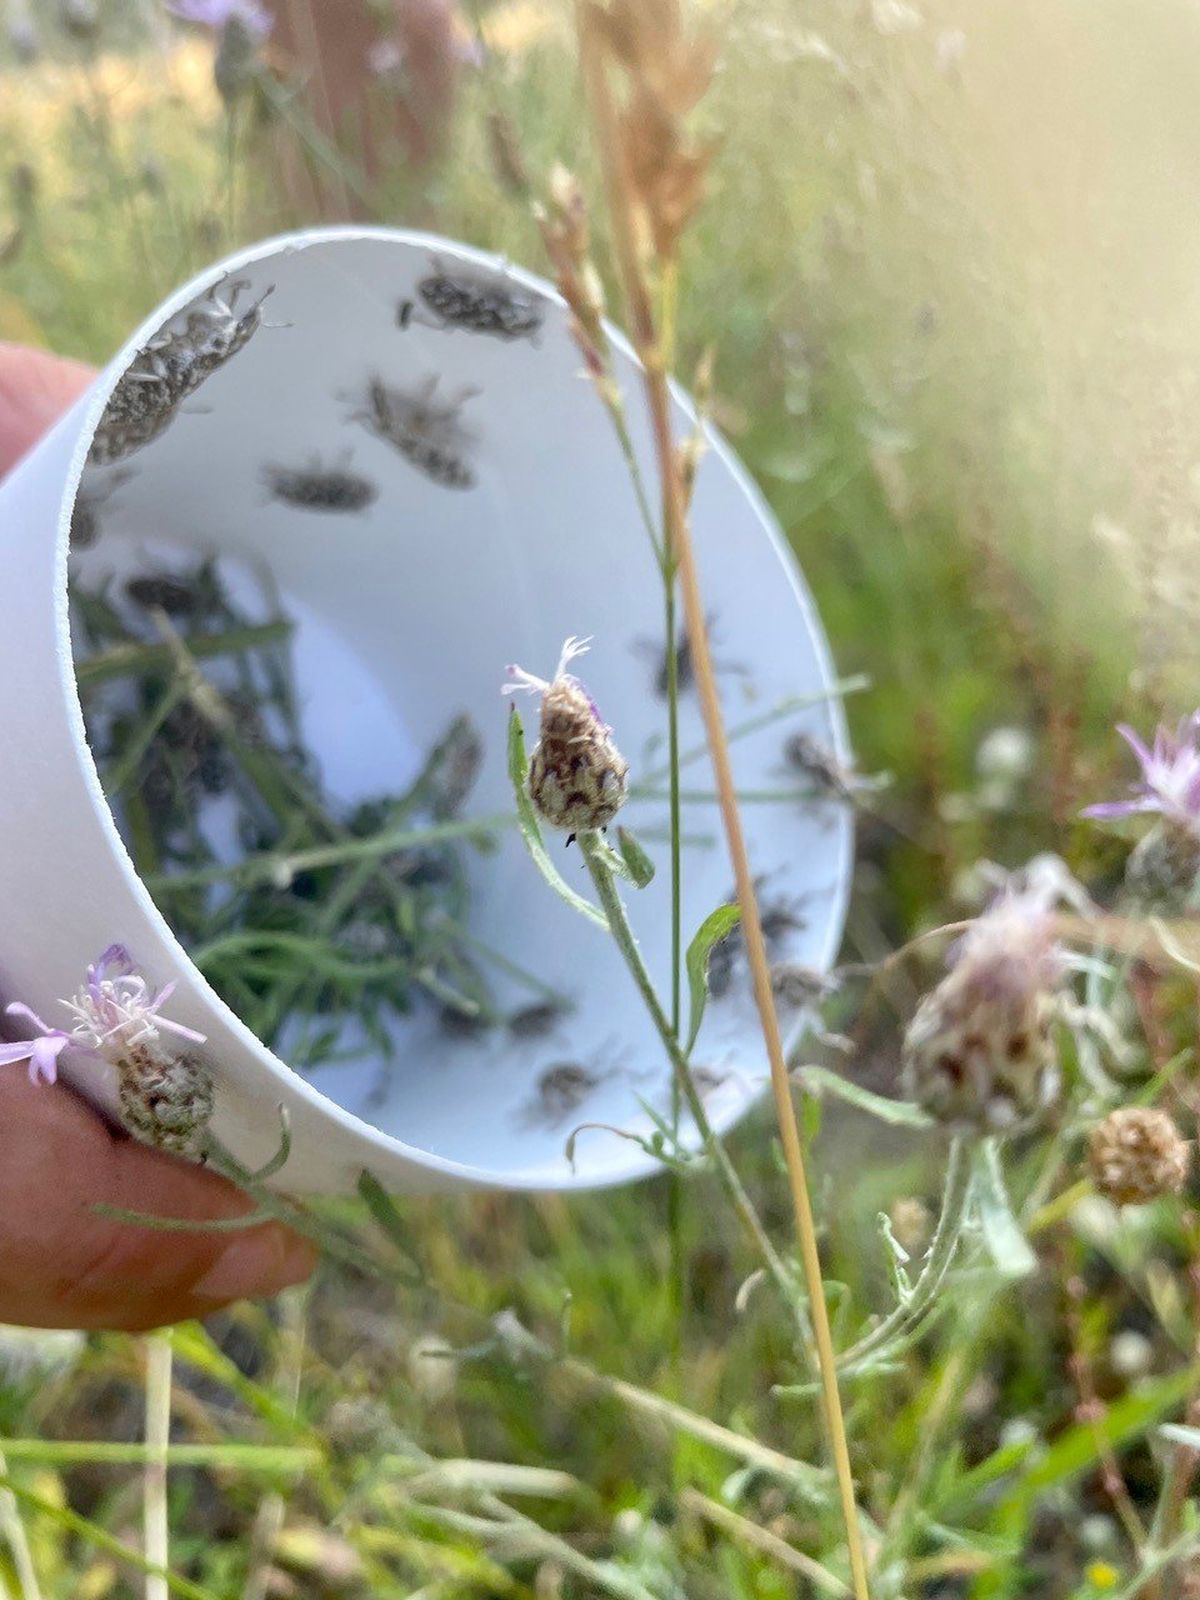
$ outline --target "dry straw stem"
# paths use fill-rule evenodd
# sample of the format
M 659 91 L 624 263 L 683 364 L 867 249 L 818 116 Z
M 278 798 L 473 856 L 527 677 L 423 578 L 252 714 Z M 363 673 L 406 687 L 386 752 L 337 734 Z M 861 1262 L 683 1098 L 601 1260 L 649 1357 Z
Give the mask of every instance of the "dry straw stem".
M 146 1339 L 145 1436 L 149 1456 L 144 1472 L 144 1540 L 146 1561 L 145 1600 L 168 1600 L 169 1527 L 167 1493 L 167 1468 L 170 1427 L 172 1380 L 172 1344 L 169 1332 L 152 1334 Z
M 869 1600 L 868 1581 L 814 1221 L 800 1137 L 771 985 L 769 963 L 743 831 L 707 633 L 705 611 L 688 523 L 684 486 L 671 426 L 671 401 L 663 354 L 639 246 L 639 223 L 649 223 L 649 235 L 659 246 L 659 264 L 672 272 L 674 261 L 664 261 L 661 246 L 666 235 L 673 250 L 679 229 L 675 214 L 662 229 L 638 207 L 652 205 L 653 186 L 643 168 L 636 168 L 638 128 L 627 115 L 623 123 L 613 96 L 604 52 L 611 51 L 636 80 L 630 102 L 636 112 L 646 101 L 647 51 L 614 49 L 613 34 L 638 35 L 661 56 L 675 48 L 685 76 L 698 58 L 682 41 L 676 0 L 619 0 L 607 13 L 587 0 L 576 0 L 576 15 L 584 77 L 604 175 L 615 253 L 631 332 L 641 361 L 661 482 L 668 553 L 679 579 L 689 642 L 725 832 L 734 869 L 744 937 L 770 1069 L 818 1355 L 826 1426 L 842 1505 L 855 1600 Z M 676 127 L 664 138 L 653 130 L 664 162 L 685 160 L 680 179 L 689 210 L 699 195 L 686 178 L 695 176 Z M 698 84 L 688 78 L 687 109 L 698 99 Z M 660 59 L 653 70 L 662 75 L 666 66 Z

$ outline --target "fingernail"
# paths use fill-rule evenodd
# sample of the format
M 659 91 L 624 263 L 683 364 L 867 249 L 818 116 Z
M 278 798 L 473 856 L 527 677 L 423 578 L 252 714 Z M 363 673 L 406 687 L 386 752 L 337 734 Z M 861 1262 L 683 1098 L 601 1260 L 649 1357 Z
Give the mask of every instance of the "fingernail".
M 192 1292 L 197 1298 L 225 1301 L 254 1297 L 268 1297 L 308 1277 L 315 1264 L 315 1252 L 304 1240 L 277 1226 L 271 1226 L 236 1238 L 192 1288 Z

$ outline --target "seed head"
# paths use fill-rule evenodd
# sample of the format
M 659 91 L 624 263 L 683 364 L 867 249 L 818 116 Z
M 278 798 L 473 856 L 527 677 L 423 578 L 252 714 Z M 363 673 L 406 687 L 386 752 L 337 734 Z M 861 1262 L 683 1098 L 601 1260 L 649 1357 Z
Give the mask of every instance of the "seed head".
M 1008 891 L 974 923 L 955 950 L 948 975 L 921 1001 L 903 1040 L 905 1088 L 926 1110 L 949 1125 L 995 1132 L 1010 1130 L 1045 1108 L 1057 1094 L 1058 1078 L 1053 1031 L 1065 975 L 1065 961 L 1054 937 L 1054 922 L 1046 890 L 1038 884 L 1023 891 Z
M 1190 826 L 1185 826 L 1171 818 L 1164 818 L 1147 832 L 1137 843 L 1127 859 L 1124 878 L 1126 889 L 1145 910 L 1178 910 L 1192 902 L 1200 876 L 1200 835 Z
M 119 1109 L 123 1125 L 138 1141 L 195 1161 L 203 1154 L 214 1105 L 212 1074 L 200 1056 L 192 1052 L 172 1053 L 153 1041 L 133 1046 L 118 1064 Z
M 508 669 L 513 682 L 505 686 L 505 693 L 525 689 L 542 695 L 540 738 L 530 762 L 529 794 L 540 815 L 550 826 L 575 833 L 606 828 L 623 805 L 628 793 L 628 765 L 614 743 L 610 731 L 581 683 L 565 671 L 570 662 L 588 649 L 588 641 L 567 638 L 553 680 L 546 682 L 513 665 Z
M 908 1196 L 895 1199 L 889 1213 L 889 1218 L 893 1235 L 897 1243 L 911 1255 L 918 1255 L 925 1250 L 931 1237 L 933 1220 L 929 1208 L 919 1197 Z
M 1178 1193 L 1186 1181 L 1190 1164 L 1190 1149 L 1171 1117 L 1160 1109 L 1143 1107 L 1118 1107 L 1092 1130 L 1089 1142 L 1089 1164 L 1097 1191 L 1118 1205 L 1143 1204 L 1161 1196 Z

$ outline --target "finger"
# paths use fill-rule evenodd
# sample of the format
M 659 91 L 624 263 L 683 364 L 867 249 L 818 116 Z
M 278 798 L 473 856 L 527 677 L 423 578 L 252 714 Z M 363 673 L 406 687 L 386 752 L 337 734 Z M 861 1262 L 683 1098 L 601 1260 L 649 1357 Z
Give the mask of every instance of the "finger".
M 0 342 L 0 476 L 8 471 L 72 404 L 87 387 L 95 374 L 91 368 L 79 362 L 21 346 Z
M 138 1330 L 209 1313 L 236 1298 L 271 1295 L 309 1275 L 315 1258 L 310 1246 L 277 1223 L 267 1223 L 230 1233 L 159 1232 L 95 1215 L 97 1203 L 164 1217 L 206 1220 L 243 1216 L 253 1208 L 250 1199 L 222 1177 L 113 1134 L 98 1116 L 64 1085 L 34 1085 L 20 1068 L 0 1069 L 0 1319 L 33 1325 Z

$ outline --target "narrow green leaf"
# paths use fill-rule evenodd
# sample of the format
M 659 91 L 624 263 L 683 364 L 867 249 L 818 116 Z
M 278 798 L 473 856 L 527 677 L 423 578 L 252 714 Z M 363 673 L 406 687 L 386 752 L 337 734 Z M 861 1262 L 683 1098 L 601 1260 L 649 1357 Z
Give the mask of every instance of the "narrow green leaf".
M 889 1267 L 894 1292 L 899 1305 L 906 1305 L 912 1298 L 912 1285 L 906 1270 L 911 1257 L 895 1237 L 890 1216 L 885 1212 L 880 1212 L 877 1217 L 877 1224 L 887 1250 Z
M 413 1269 L 418 1283 L 424 1281 L 411 1232 L 401 1216 L 393 1200 L 373 1174 L 365 1170 L 360 1173 L 357 1187 L 360 1195 L 376 1222 L 392 1244 Z
M 983 1242 L 997 1269 L 1006 1277 L 1016 1279 L 1027 1276 L 1035 1270 L 1037 1261 L 1014 1216 L 1004 1183 L 995 1140 L 986 1140 L 975 1151 L 973 1182 Z
M 304 1472 L 320 1468 L 326 1460 L 323 1452 L 315 1446 L 260 1445 L 237 1442 L 218 1442 L 202 1444 L 171 1444 L 164 1453 L 169 1464 L 175 1466 L 215 1466 L 244 1471 L 258 1471 L 270 1474 Z M 14 1439 L 4 1441 L 3 1452 L 7 1460 L 72 1465 L 84 1463 L 121 1465 L 144 1464 L 158 1458 L 155 1449 L 141 1442 L 127 1442 Z
M 933 1119 L 918 1106 L 908 1101 L 895 1100 L 876 1094 L 828 1069 L 812 1065 L 798 1068 L 793 1075 L 807 1092 L 815 1096 L 828 1093 L 890 1125 L 918 1128 L 933 1127 Z
M 644 888 L 652 881 L 656 870 L 654 862 L 631 831 L 621 825 L 617 831 L 619 851 L 628 873 L 629 878 L 637 888 Z
M 688 947 L 685 960 L 689 983 L 690 1001 L 689 1029 L 684 1054 L 690 1054 L 699 1033 L 708 996 L 707 973 L 708 963 L 713 947 L 733 929 L 740 919 L 740 909 L 735 905 L 726 904 L 718 907 L 704 920 Z
M 515 705 L 510 716 L 508 744 L 508 765 L 517 808 L 519 827 L 530 856 L 551 888 L 570 905 L 603 930 L 608 931 L 607 920 L 597 907 L 570 888 L 551 861 L 543 840 L 535 811 L 527 789 L 528 769 L 523 726 Z
M 1100 1420 L 1075 1424 L 1064 1430 L 1027 1470 L 994 1510 L 1001 1516 L 1010 1509 L 1028 1510 L 1038 1498 L 1050 1490 L 1094 1468 L 1104 1448 L 1118 1449 L 1186 1400 L 1200 1378 L 1200 1369 L 1193 1365 L 1153 1381 L 1107 1406 Z
M 6 1475 L 0 1475 L 0 1490 L 7 1491 L 46 1519 L 57 1524 L 116 1559 L 145 1574 L 160 1577 L 170 1591 L 186 1600 L 218 1600 L 211 1590 L 202 1588 L 176 1573 L 152 1563 L 138 1550 L 115 1537 L 90 1519 L 33 1491 Z

